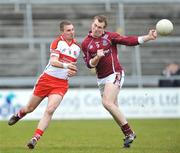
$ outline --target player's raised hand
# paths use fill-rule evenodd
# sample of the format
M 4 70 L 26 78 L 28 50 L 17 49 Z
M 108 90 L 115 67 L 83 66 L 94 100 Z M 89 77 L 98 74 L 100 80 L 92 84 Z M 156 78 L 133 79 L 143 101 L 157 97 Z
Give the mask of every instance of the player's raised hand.
M 148 34 L 149 38 L 149 40 L 155 40 L 157 37 L 157 31 L 155 29 L 151 29 Z
M 147 35 L 141 36 L 142 37 L 144 42 L 146 42 L 151 40 L 155 40 L 157 37 L 157 31 L 155 29 L 151 29 Z

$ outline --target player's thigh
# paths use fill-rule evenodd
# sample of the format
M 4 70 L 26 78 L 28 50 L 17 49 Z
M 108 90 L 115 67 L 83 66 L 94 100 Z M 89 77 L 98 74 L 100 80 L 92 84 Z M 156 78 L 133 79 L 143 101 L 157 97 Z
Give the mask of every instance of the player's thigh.
M 35 109 L 41 102 L 44 98 L 45 97 L 40 97 L 35 95 L 31 95 L 31 96 L 27 104 L 27 107 L 33 109 Z
M 47 108 L 49 108 L 53 110 L 54 110 L 58 107 L 61 102 L 63 98 L 61 95 L 57 94 L 52 94 L 48 96 L 48 104 Z
M 116 103 L 118 94 L 120 89 L 119 86 L 112 83 L 106 83 L 105 86 L 103 94 L 103 100 L 105 100 L 111 102 Z

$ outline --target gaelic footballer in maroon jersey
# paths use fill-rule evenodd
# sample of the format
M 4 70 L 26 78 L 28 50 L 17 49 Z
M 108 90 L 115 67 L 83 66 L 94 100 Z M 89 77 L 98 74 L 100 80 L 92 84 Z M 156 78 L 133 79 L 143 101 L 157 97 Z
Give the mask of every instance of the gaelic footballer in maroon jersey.
M 150 40 L 155 40 L 157 36 L 156 30 L 150 30 L 148 34 L 140 37 L 136 36 L 122 36 L 114 32 L 109 32 L 105 31 L 107 24 L 107 20 L 104 15 L 100 15 L 94 17 L 91 27 L 91 30 L 87 36 L 82 43 L 83 58 L 88 68 L 95 68 L 97 75 L 97 82 L 101 93 L 102 99 L 102 103 L 105 108 L 112 116 L 124 134 L 125 136 L 124 143 L 124 147 L 129 147 L 136 137 L 136 135 L 131 128 L 128 123 L 125 117 L 121 111 L 118 107 L 118 94 L 123 83 L 124 79 L 124 71 L 122 67 L 118 58 L 118 54 L 117 45 L 120 44 L 128 46 L 135 46 L 143 43 Z
M 138 37 L 136 36 L 132 36 L 126 37 L 128 36 L 122 36 L 114 32 L 104 32 L 104 33 L 101 37 L 97 38 L 95 38 L 92 36 L 92 32 L 89 32 L 88 36 L 85 39 L 82 44 L 82 50 L 84 54 L 84 58 L 86 63 L 89 68 L 93 68 L 92 67 L 89 63 L 91 58 L 95 57 L 97 54 L 97 50 L 99 49 L 103 49 L 103 51 L 104 57 L 102 58 L 101 59 L 96 67 L 96 70 L 98 78 L 103 78 L 113 73 L 118 72 L 120 73 L 123 69 L 118 58 L 117 45 L 117 44 L 121 44 L 130 46 L 134 46 L 139 44 L 138 41 Z

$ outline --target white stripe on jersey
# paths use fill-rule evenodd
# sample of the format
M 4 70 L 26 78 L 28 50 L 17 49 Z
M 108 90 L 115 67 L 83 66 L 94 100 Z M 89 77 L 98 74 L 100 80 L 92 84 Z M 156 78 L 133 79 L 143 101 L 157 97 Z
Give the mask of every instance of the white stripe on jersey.
M 59 57 L 59 54 L 55 53 L 51 53 L 50 56 L 55 56 Z

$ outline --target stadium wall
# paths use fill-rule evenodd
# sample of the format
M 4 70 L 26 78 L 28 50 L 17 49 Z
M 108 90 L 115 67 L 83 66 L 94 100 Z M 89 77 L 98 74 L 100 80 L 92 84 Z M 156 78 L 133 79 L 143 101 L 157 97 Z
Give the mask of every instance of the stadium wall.
M 64 19 L 69 19 L 74 23 L 76 31 L 76 38 L 80 44 L 90 28 L 92 17 L 98 14 L 105 14 L 108 18 L 108 31 L 116 31 L 121 34 L 132 35 L 144 35 L 149 28 L 154 28 L 157 21 L 163 18 L 168 18 L 174 23 L 174 31 L 169 37 L 160 37 L 155 41 L 150 43 L 144 44 L 139 47 L 119 47 L 119 58 L 125 70 L 127 78 L 125 82 L 124 86 L 130 86 L 147 87 L 158 86 L 158 81 L 164 76 L 161 76 L 162 71 L 167 64 L 172 63 L 179 63 L 180 54 L 179 50 L 180 46 L 180 24 L 179 20 L 180 16 L 180 0 L 175 0 L 171 1 L 165 0 L 104 0 L 85 0 L 87 1 L 79 0 L 75 1 L 71 0 L 62 1 L 58 0 L 0 0 L 0 82 L 0 88 L 14 87 L 19 88 L 33 87 L 34 81 L 44 69 L 48 61 L 49 55 L 49 45 L 59 33 L 58 26 L 60 21 Z M 77 76 L 74 80 L 73 77 L 70 85 L 73 87 L 95 87 L 97 82 L 93 80 L 94 74 L 85 67 L 82 55 L 80 55 L 77 65 L 79 70 Z M 77 82 L 77 79 L 81 81 L 83 77 L 83 81 Z
M 141 89 L 143 88 L 136 89 L 131 88 L 127 89 L 123 89 L 120 93 L 118 98 L 119 104 L 121 108 L 128 118 L 180 118 L 180 89 L 170 88 L 147 88 Z M 98 89 L 70 89 L 68 93 L 65 96 L 60 106 L 56 111 L 52 119 L 108 119 L 112 117 L 109 114 L 103 107 L 101 103 L 101 98 Z M 6 120 L 21 107 L 26 104 L 33 90 L 28 89 L 18 90 L 16 89 L 12 90 L 6 89 L 8 90 L 0 90 L 0 120 Z M 27 115 L 24 120 L 40 119 L 42 116 L 45 109 L 47 105 L 47 99 L 45 99 L 36 110 L 32 113 Z

